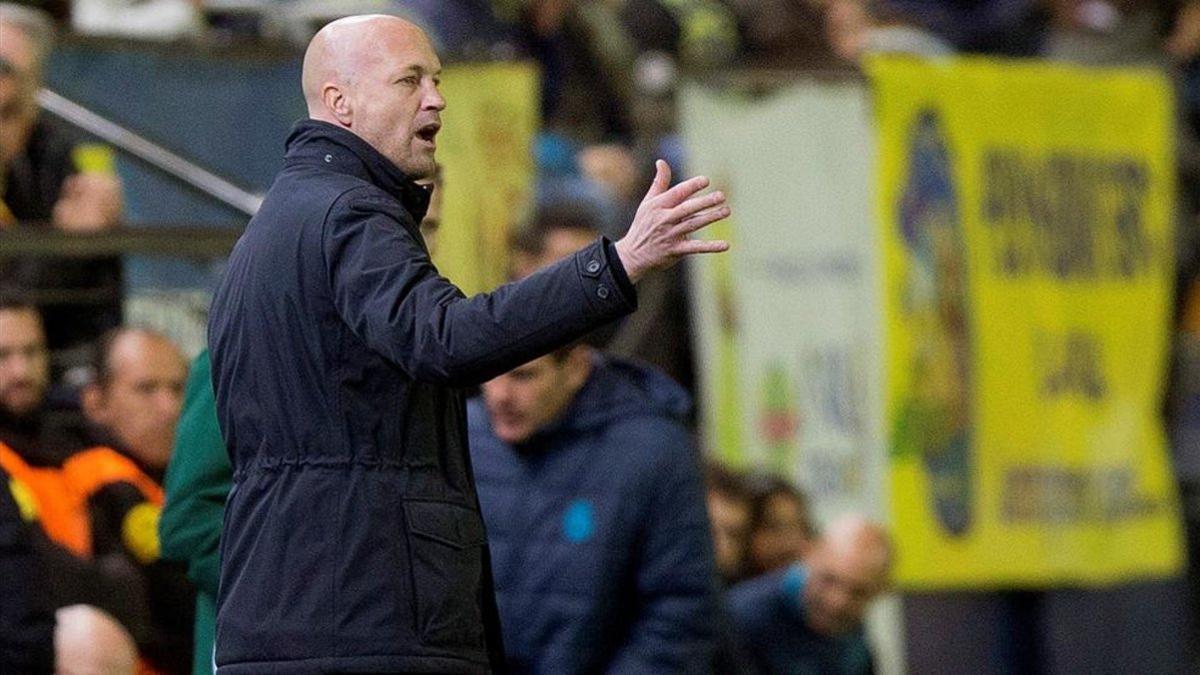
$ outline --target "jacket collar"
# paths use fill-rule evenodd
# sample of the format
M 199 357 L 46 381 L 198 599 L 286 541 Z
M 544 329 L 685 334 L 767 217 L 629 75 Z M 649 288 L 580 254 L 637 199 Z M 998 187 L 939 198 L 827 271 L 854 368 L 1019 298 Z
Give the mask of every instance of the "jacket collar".
M 430 202 L 430 190 L 418 184 L 367 142 L 350 131 L 323 121 L 308 119 L 297 122 L 286 143 L 285 163 L 317 164 L 336 172 L 355 176 L 369 182 L 394 196 L 418 224 L 423 219 Z

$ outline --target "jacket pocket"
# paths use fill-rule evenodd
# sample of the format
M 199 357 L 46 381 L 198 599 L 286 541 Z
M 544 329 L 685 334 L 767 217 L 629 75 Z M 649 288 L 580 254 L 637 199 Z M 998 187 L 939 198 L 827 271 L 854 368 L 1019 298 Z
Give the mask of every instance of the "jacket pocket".
M 430 647 L 483 649 L 484 639 L 482 608 L 483 549 L 486 539 L 480 514 L 472 509 L 453 503 L 429 501 L 405 501 L 404 508 L 408 524 L 410 561 L 414 587 L 416 628 L 423 644 Z

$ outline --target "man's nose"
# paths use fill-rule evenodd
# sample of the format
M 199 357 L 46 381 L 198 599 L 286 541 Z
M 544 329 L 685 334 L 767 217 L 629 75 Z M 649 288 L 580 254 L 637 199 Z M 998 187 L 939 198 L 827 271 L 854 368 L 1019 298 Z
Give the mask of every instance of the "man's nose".
M 853 603 L 851 596 L 848 592 L 837 590 L 830 594 L 830 603 L 833 609 L 840 613 L 844 613 L 850 608 Z
M 440 111 L 446 109 L 446 102 L 437 85 L 433 85 L 428 90 L 423 101 L 423 108 Z
M 494 388 L 490 393 L 492 399 L 498 404 L 502 405 L 508 403 L 511 399 L 511 389 L 506 385 L 497 383 Z
M 155 395 L 155 404 L 158 410 L 166 415 L 178 415 L 181 410 L 182 404 L 181 397 L 172 390 L 164 388 L 157 391 Z
M 24 379 L 28 378 L 33 369 L 33 364 L 34 360 L 31 356 L 20 354 L 14 354 L 6 359 L 5 368 L 10 374 L 17 379 Z

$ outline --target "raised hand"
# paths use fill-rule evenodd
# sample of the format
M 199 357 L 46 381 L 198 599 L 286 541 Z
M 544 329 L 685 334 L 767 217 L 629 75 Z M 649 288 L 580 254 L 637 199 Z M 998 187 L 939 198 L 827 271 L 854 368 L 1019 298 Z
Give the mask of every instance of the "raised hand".
M 79 233 L 90 233 L 106 231 L 116 226 L 120 219 L 122 208 L 122 188 L 119 179 L 114 175 L 98 173 L 80 173 L 67 178 L 63 185 L 60 196 L 53 209 L 52 220 L 55 227 L 65 231 Z
M 724 194 L 719 191 L 703 194 L 697 194 L 709 185 L 709 180 L 702 176 L 690 178 L 670 188 L 671 170 L 665 161 L 656 161 L 656 174 L 648 192 L 638 208 L 628 232 L 615 246 L 623 266 L 631 281 L 636 282 L 648 271 L 665 268 L 687 255 L 722 252 L 730 248 L 726 241 L 692 239 L 690 235 L 712 223 L 731 215 Z

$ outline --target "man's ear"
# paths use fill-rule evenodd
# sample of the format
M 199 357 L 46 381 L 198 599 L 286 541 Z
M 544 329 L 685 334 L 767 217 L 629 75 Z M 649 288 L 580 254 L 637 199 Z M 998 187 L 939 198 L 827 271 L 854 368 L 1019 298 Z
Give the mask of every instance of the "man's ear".
M 332 116 L 345 127 L 350 127 L 353 117 L 353 106 L 347 92 L 341 86 L 331 83 L 326 83 L 322 90 L 322 100 Z
M 84 386 L 80 392 L 80 400 L 82 412 L 87 420 L 96 424 L 104 424 L 104 394 L 101 387 L 97 384 L 93 383 Z
M 593 349 L 586 345 L 580 344 L 573 347 L 568 354 L 565 364 L 567 368 L 569 387 L 576 390 L 581 388 L 591 374 Z

